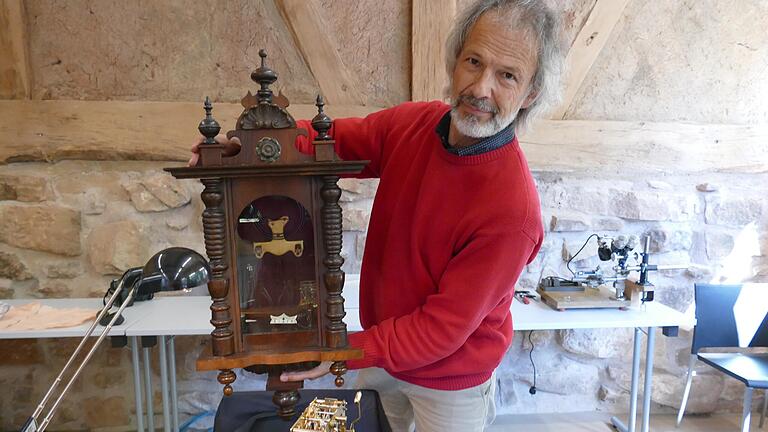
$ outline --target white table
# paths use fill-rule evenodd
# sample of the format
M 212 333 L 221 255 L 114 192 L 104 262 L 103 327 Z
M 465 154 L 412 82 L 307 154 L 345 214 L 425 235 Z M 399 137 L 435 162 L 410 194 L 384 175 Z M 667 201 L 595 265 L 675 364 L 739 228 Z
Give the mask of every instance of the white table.
M 592 309 L 557 311 L 539 301 L 533 301 L 527 305 L 515 299 L 511 308 L 515 331 L 542 330 L 611 328 L 634 328 L 634 341 L 630 399 L 629 421 L 627 426 L 617 417 L 611 417 L 612 424 L 622 432 L 636 432 L 636 423 L 642 335 L 645 334 L 647 338 L 646 361 L 643 396 L 642 432 L 649 432 L 649 427 L 655 334 L 656 328 L 662 328 L 665 335 L 676 336 L 678 327 L 692 327 L 695 323 L 694 319 L 657 302 L 647 303 L 639 309 L 620 310 L 616 309 Z
M 92 320 L 80 325 L 72 327 L 37 330 L 9 331 L 4 330 L 0 331 L 0 339 L 19 339 L 42 338 L 83 337 L 92 323 Z M 81 308 L 92 309 L 97 312 L 103 308 L 102 298 L 67 298 L 65 299 L 18 299 L 2 300 L 2 302 L 15 306 L 38 302 L 45 306 L 61 309 Z M 124 336 L 125 332 L 126 324 L 137 321 L 144 315 L 143 311 L 136 308 L 126 308 L 123 313 L 125 321 L 122 325 L 113 327 L 108 334 L 110 336 Z M 98 336 L 104 330 L 103 326 L 99 325 L 94 329 L 93 336 Z
M 527 305 L 514 300 L 511 308 L 515 331 L 542 330 L 611 328 L 634 328 L 634 343 L 629 420 L 628 427 L 616 417 L 611 418 L 613 423 L 622 432 L 634 432 L 636 424 L 642 335 L 647 335 L 646 363 L 643 398 L 642 432 L 649 432 L 649 423 L 655 330 L 659 327 L 675 331 L 679 326 L 692 327 L 696 322 L 676 311 L 656 302 L 647 303 L 642 310 L 631 310 L 600 309 L 556 311 L 540 302 L 534 301 Z M 158 336 L 159 344 L 164 417 L 166 430 L 178 430 L 174 335 L 208 335 L 213 330 L 210 311 L 211 299 L 207 296 L 185 296 L 163 297 L 158 296 L 150 301 L 138 302 L 123 312 L 126 322 L 111 329 L 109 336 L 127 336 L 130 340 L 136 397 L 137 421 L 138 430 L 143 430 L 143 420 L 138 338 L 146 336 Z M 358 286 L 359 282 L 357 275 L 347 275 L 344 291 L 346 315 L 345 319 L 349 332 L 362 330 L 359 320 Z M 18 332 L 0 332 L 0 338 L 82 337 L 90 324 L 84 324 L 73 328 Z M 101 299 L 84 299 L 6 300 L 12 305 L 39 301 L 46 305 L 54 307 L 85 307 L 100 309 Z M 151 377 L 149 365 L 149 348 L 143 348 L 145 385 L 151 390 Z M 151 396 L 152 391 L 146 391 L 148 420 L 153 427 Z

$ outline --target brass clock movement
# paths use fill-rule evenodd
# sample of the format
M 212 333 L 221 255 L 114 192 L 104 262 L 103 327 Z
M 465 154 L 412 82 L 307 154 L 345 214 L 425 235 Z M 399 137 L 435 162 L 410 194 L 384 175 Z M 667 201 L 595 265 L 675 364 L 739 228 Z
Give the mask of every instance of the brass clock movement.
M 261 50 L 261 66 L 250 75 L 260 86 L 255 96 L 249 92 L 242 100 L 244 110 L 227 136 L 240 138 L 241 148 L 237 154 L 226 155 L 223 146 L 214 142 L 221 126 L 211 117 L 212 106 L 207 97 L 204 107 L 206 114 L 198 129 L 205 138 L 199 149 L 200 158 L 196 166 L 165 169 L 178 178 L 199 178 L 205 187 L 201 195 L 205 208 L 202 216 L 205 244 L 212 272 L 208 288 L 213 301 L 211 308 L 213 329 L 211 349 L 197 360 L 197 370 L 219 370 L 218 381 L 224 385 L 224 395 L 231 395 L 236 367 L 267 375 L 267 389 L 276 391 L 273 399 L 280 415 L 286 418 L 293 416 L 301 382 L 280 382 L 281 372 L 310 369 L 323 361 L 333 361 L 331 372 L 336 375 L 336 385 L 341 386 L 346 368 L 345 360 L 362 358 L 362 351 L 348 347 L 342 291 L 344 280 L 342 269 L 342 210 L 338 203 L 341 191 L 337 184 L 340 175 L 360 173 L 368 161 L 342 161 L 335 153 L 334 142 L 328 134 L 332 120 L 324 114 L 322 97 L 317 98 L 318 113 L 311 125 L 319 133 L 313 143 L 314 155 L 299 153 L 294 144 L 298 136 L 308 136 L 286 110 L 287 98 L 274 95 L 269 86 L 277 80 L 277 74 L 265 65 L 266 53 Z

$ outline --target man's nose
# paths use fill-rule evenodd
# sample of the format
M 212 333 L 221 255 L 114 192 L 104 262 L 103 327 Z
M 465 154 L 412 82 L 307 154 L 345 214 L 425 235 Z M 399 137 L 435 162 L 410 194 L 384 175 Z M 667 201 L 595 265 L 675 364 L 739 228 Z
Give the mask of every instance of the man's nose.
M 477 73 L 475 80 L 471 86 L 471 90 L 473 97 L 480 99 L 485 98 L 491 98 L 492 93 L 493 89 L 493 73 L 488 68 L 482 70 L 478 75 Z

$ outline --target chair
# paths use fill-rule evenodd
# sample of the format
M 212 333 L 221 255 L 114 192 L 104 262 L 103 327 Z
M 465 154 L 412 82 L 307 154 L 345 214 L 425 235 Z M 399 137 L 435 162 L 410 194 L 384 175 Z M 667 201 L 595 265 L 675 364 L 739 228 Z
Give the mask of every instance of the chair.
M 741 432 L 749 432 L 753 389 L 768 389 L 768 354 L 748 352 L 744 353 L 698 352 L 703 348 L 768 347 L 768 284 L 721 285 L 705 284 L 695 284 L 696 317 L 697 323 L 694 329 L 691 354 L 684 393 L 677 419 L 677 426 L 681 423 L 690 392 L 696 361 L 700 360 L 712 367 L 744 383 L 745 387 L 741 425 Z M 761 418 L 759 428 L 763 426 L 768 396 L 766 396 L 763 403 Z

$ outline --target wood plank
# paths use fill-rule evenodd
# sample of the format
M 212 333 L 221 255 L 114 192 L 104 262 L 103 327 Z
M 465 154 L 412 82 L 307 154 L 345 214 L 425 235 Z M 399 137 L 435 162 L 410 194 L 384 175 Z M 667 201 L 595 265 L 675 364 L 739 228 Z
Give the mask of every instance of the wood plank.
M 330 30 L 322 26 L 321 11 L 316 0 L 277 0 L 276 5 L 291 30 L 298 47 L 319 85 L 326 103 L 340 105 L 365 105 L 366 101 L 353 74 L 344 64 L 335 44 L 330 37 Z
M 448 83 L 448 77 L 445 70 L 445 42 L 452 26 L 456 12 L 456 0 L 413 0 L 412 9 L 412 100 L 417 101 L 444 100 L 444 88 Z
M 768 171 L 768 125 L 739 125 L 602 121 L 542 120 L 520 139 L 532 170 L 599 172 L 665 172 L 688 173 L 713 171 L 755 173 Z M 190 144 L 197 135 L 197 125 L 203 117 L 202 103 L 170 102 L 24 101 L 0 101 L 0 163 L 19 161 L 53 161 L 66 159 L 115 160 L 156 160 L 183 161 L 188 157 Z M 239 104 L 214 104 L 214 116 L 222 125 L 222 131 L 231 129 L 242 108 Z M 334 118 L 366 115 L 380 108 L 357 106 L 327 106 L 327 112 Z M 290 105 L 289 110 L 297 118 L 312 118 L 316 112 L 314 105 Z
M 23 0 L 1 0 L 0 5 L 0 54 L 0 99 L 28 99 L 31 94 L 31 77 L 27 49 L 26 21 Z
M 197 126 L 204 117 L 202 103 L 170 102 L 76 101 L 0 101 L 0 163 L 19 161 L 54 161 L 66 159 L 103 160 L 150 160 L 183 161 L 188 159 L 190 145 L 198 135 Z M 213 115 L 222 126 L 222 132 L 232 129 L 237 118 L 244 108 L 238 104 L 214 103 Z M 326 106 L 326 111 L 332 118 L 341 117 L 363 116 L 378 109 L 374 107 L 350 106 Z M 298 119 L 311 119 L 317 112 L 315 105 L 291 105 L 288 111 Z
M 734 172 L 751 173 L 768 172 L 768 124 L 748 125 L 705 124 L 674 122 L 661 123 L 608 121 L 541 120 L 527 133 L 520 137 L 521 145 L 533 170 L 575 171 L 615 173 L 666 172 L 685 173 L 708 172 Z
M 565 62 L 565 83 L 561 105 L 551 113 L 551 119 L 563 119 L 578 93 L 593 64 L 608 41 L 610 36 L 621 19 L 625 8 L 630 0 L 597 0 L 587 20 L 574 41 L 567 55 Z

